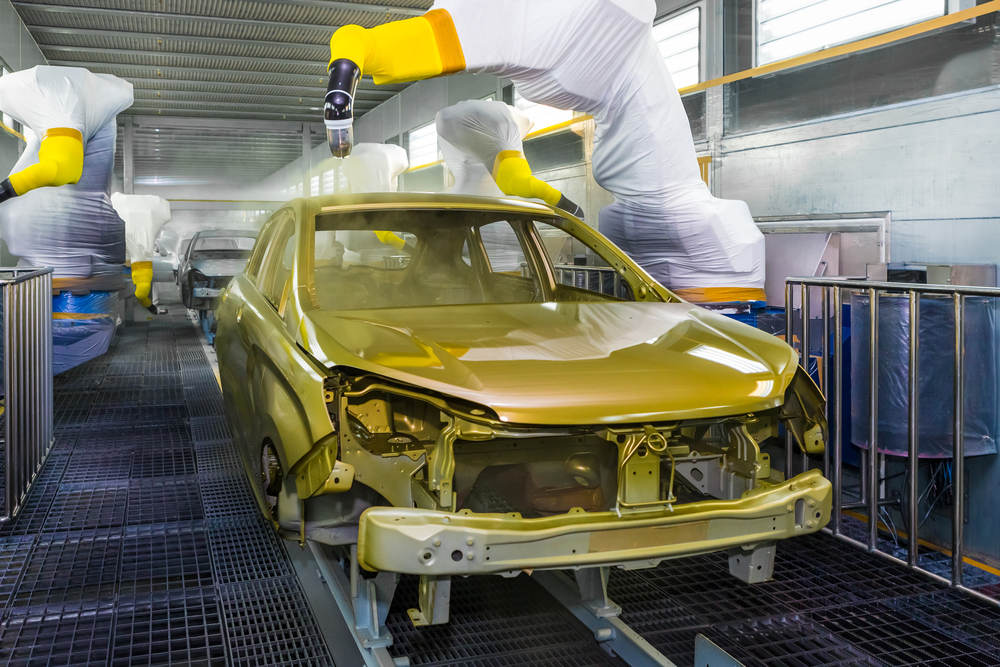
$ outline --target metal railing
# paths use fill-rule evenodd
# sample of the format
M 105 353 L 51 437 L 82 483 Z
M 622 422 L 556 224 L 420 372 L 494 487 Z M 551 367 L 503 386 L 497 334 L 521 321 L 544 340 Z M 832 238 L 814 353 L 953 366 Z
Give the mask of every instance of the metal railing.
M 29 490 L 48 454 L 53 441 L 53 360 L 52 337 L 52 268 L 0 268 L 0 307 L 2 311 L 3 392 L 5 404 L 3 435 L 4 476 L 3 506 L 0 510 L 0 521 L 6 521 L 16 516 L 23 506 Z
M 1000 298 L 1000 288 L 930 285 L 829 278 L 796 277 L 786 279 L 785 292 L 786 341 L 794 345 L 798 333 L 798 346 L 808 367 L 810 345 L 809 330 L 811 298 L 810 289 L 819 289 L 823 339 L 819 369 L 822 389 L 827 399 L 827 419 L 830 426 L 829 445 L 823 455 L 823 472 L 833 485 L 833 505 L 829 532 L 838 537 L 994 605 L 1000 602 L 964 586 L 964 556 L 963 533 L 965 505 L 965 431 L 963 362 L 965 351 L 965 298 L 971 296 Z M 955 329 L 952 352 L 954 367 L 952 382 L 954 391 L 952 449 L 952 523 L 951 546 L 952 568 L 950 580 L 919 567 L 918 506 L 920 415 L 918 384 L 919 370 L 920 297 L 925 295 L 951 296 Z M 883 497 L 884 479 L 879 478 L 880 460 L 886 457 L 878 452 L 879 397 L 879 301 L 884 294 L 908 298 L 908 347 L 906 488 L 904 493 L 909 502 L 903 519 L 908 519 L 907 556 L 906 562 L 879 548 L 879 509 L 896 505 L 898 501 Z M 869 363 L 867 421 L 869 440 L 861 471 L 860 503 L 844 503 L 843 498 L 843 324 L 844 292 L 866 294 L 870 327 L 867 333 Z M 843 511 L 856 508 L 865 510 L 867 515 L 866 544 L 843 535 Z M 786 472 L 792 471 L 794 462 L 791 435 L 786 440 Z M 799 328 L 795 331 L 793 315 L 796 296 L 800 307 Z M 808 457 L 803 453 L 803 468 L 809 468 Z
M 625 292 L 627 284 L 622 282 L 621 277 L 614 268 L 593 266 L 560 264 L 554 266 L 556 281 L 561 284 L 622 298 L 630 298 Z

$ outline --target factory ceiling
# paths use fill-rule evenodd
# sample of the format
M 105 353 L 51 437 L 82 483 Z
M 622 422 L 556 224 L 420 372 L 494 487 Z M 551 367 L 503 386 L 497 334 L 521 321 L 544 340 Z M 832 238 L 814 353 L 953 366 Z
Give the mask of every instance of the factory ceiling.
M 257 181 L 302 155 L 301 131 L 295 132 L 293 123 L 321 123 L 329 38 L 337 27 L 351 23 L 369 27 L 422 14 L 431 4 L 431 0 L 380 0 L 373 2 L 318 0 L 15 0 L 13 4 L 50 64 L 82 67 L 120 77 L 134 84 L 135 103 L 124 115 L 142 116 L 135 133 L 135 183 L 160 179 L 219 180 L 223 178 Z M 375 86 L 367 77 L 359 86 L 355 113 L 362 115 L 406 86 Z M 310 140 L 315 145 L 323 140 L 318 131 Z M 164 117 L 162 128 L 150 117 Z M 198 119 L 216 119 L 204 124 Z

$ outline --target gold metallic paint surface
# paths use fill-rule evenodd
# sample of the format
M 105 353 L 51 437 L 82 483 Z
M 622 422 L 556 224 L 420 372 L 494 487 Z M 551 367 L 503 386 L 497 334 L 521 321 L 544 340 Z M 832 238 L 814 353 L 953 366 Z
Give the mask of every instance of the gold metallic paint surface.
M 552 425 L 630 423 L 731 415 L 777 407 L 795 369 L 795 354 L 782 341 L 689 304 L 607 302 L 486 305 L 307 313 L 305 326 L 311 331 L 309 351 L 323 364 L 349 366 L 491 407 L 505 420 L 514 423 Z
M 368 487 L 387 497 L 431 508 L 438 501 L 411 478 L 428 462 L 426 453 L 418 450 L 393 458 L 368 452 L 334 429 L 329 408 L 333 393 L 323 384 L 337 375 L 381 377 L 394 391 L 446 406 L 452 398 L 491 409 L 513 428 L 667 422 L 698 417 L 736 417 L 779 406 L 797 370 L 797 354 L 781 340 L 681 301 L 589 226 L 547 205 L 513 199 L 410 193 L 342 195 L 293 200 L 275 214 L 260 233 L 262 241 L 285 213 L 295 222 L 296 245 L 286 302 L 280 310 L 266 300 L 246 274 L 237 275 L 221 298 L 217 347 L 227 414 L 245 451 L 244 464 L 251 477 L 257 474 L 254 454 L 265 441 L 273 444 L 290 484 L 274 519 L 283 530 L 298 534 L 302 519 L 294 485 L 310 499 L 335 498 Z M 385 210 L 447 209 L 527 215 L 570 232 L 608 259 L 638 301 L 518 303 L 324 312 L 316 306 L 314 260 L 315 216 Z M 787 521 L 790 490 L 756 489 L 753 499 L 677 505 L 674 513 L 657 519 L 650 512 L 611 521 L 607 513 L 563 514 L 545 519 L 547 526 L 582 538 L 588 562 L 624 562 L 640 551 L 677 555 L 706 552 L 744 543 L 749 525 L 733 518 L 767 504 L 766 521 Z M 592 528 L 576 530 L 576 523 L 599 522 L 605 530 L 633 529 L 647 518 L 664 527 L 685 516 L 709 523 L 707 540 L 696 539 L 703 528 L 663 530 L 659 534 L 694 538 L 672 546 L 652 544 L 626 532 L 621 544 L 642 543 L 644 548 L 606 551 L 608 536 L 594 538 L 598 548 L 589 553 Z M 562 563 L 560 547 L 538 542 L 529 558 L 516 547 L 515 562 Z M 327 478 L 338 459 L 353 465 L 353 484 Z M 361 515 L 362 533 L 372 534 L 376 520 L 391 508 L 371 508 Z M 508 517 L 501 528 L 524 532 L 542 524 Z M 410 537 L 386 526 L 379 539 L 400 547 Z M 829 505 L 829 491 L 818 482 L 808 488 L 809 499 Z M 804 531 L 782 524 L 773 540 Z

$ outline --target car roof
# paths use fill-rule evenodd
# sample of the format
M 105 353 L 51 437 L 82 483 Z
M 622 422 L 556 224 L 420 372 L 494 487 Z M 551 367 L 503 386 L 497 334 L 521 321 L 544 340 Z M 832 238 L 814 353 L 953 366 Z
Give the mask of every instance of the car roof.
M 438 205 L 445 207 L 459 207 L 466 205 L 478 208 L 496 208 L 508 210 L 515 209 L 528 214 L 557 214 L 557 210 L 546 204 L 514 197 L 491 197 L 446 193 L 408 192 L 387 192 L 381 193 L 347 194 L 327 195 L 305 198 L 306 201 L 320 208 L 321 212 L 334 212 L 340 208 L 351 208 L 359 206 L 372 207 L 399 208 L 409 206 L 431 207 Z
M 259 232 L 251 230 L 224 230 L 218 229 L 216 230 L 201 230 L 195 233 L 193 237 L 204 238 L 220 238 L 243 237 L 256 238 Z

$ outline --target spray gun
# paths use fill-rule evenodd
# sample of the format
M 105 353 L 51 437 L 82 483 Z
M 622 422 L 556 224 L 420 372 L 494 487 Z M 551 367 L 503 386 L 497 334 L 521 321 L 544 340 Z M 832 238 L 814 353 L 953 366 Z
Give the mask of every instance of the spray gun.
M 329 71 L 329 80 L 324 107 L 324 122 L 330 148 L 334 157 L 343 158 L 349 156 L 353 147 L 353 105 L 357 87 L 361 74 L 361 69 L 356 63 L 348 59 L 343 58 L 332 61 Z

